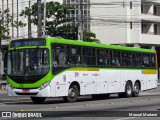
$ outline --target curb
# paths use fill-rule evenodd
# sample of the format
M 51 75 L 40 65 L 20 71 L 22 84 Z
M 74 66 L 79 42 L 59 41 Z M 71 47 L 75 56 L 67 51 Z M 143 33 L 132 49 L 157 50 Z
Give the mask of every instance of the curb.
M 31 99 L 27 98 L 23 98 L 19 99 L 2 99 L 1 98 L 0 103 L 3 102 L 9 102 L 22 101 L 31 101 Z
M 3 94 L 7 94 L 7 91 L 1 91 L 0 89 L 0 95 Z

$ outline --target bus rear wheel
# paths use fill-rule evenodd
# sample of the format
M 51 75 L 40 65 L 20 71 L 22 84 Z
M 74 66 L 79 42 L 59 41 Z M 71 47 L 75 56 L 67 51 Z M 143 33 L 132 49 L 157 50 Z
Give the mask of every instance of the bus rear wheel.
M 79 91 L 76 85 L 72 85 L 69 89 L 68 94 L 68 96 L 63 97 L 64 101 L 67 102 L 76 102 L 78 98 L 79 92 Z
M 44 102 L 46 98 L 44 97 L 31 97 L 32 102 L 36 103 L 34 104 L 39 104 L 44 103 Z
M 121 98 L 127 98 L 132 97 L 133 91 L 131 82 L 127 82 L 125 88 L 125 92 L 121 93 L 118 93 L 118 96 Z
M 138 97 L 139 95 L 140 87 L 139 83 L 136 82 L 134 86 L 134 88 L 132 96 L 134 97 Z

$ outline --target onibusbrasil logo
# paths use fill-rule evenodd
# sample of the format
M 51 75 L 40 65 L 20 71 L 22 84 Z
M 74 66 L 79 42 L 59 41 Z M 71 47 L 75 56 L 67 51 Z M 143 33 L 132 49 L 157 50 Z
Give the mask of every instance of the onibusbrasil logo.
M 29 118 L 33 117 L 32 118 L 34 117 L 39 118 L 37 117 L 42 117 L 42 114 L 39 112 L 2 112 L 2 117 L 9 117 L 7 118 L 11 117 L 18 118 L 31 117 Z

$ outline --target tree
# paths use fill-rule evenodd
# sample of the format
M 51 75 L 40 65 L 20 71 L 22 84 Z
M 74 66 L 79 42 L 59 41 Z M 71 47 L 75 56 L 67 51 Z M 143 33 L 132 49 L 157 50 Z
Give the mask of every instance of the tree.
M 91 32 L 84 32 L 83 36 L 84 40 L 84 41 L 89 42 L 93 42 L 100 43 L 100 40 L 96 39 L 96 34 Z
M 78 27 L 75 27 L 74 23 L 75 21 L 73 19 L 65 17 L 71 13 L 72 6 L 66 6 L 62 5 L 58 2 L 55 2 L 51 1 L 46 3 L 46 25 L 47 35 L 52 36 L 57 36 L 68 39 L 77 40 L 78 38 Z M 22 11 L 20 15 L 26 17 L 32 17 L 31 21 L 29 21 L 35 25 L 39 24 L 38 23 L 37 20 L 38 22 L 37 13 L 38 15 L 37 7 L 37 3 L 36 3 L 31 6 L 31 9 L 27 7 L 23 10 Z M 91 32 L 84 32 L 84 41 L 91 42 L 99 42 L 98 38 L 97 40 L 95 34 Z M 42 12 L 43 10 L 44 9 L 42 5 Z
M 55 2 L 51 1 L 46 3 L 46 24 L 47 28 L 46 28 L 48 36 L 60 36 L 64 38 L 71 39 L 77 39 L 77 28 L 73 26 L 69 25 L 66 24 L 70 23 L 73 24 L 73 20 L 70 18 L 66 18 L 66 16 L 70 14 L 71 10 L 70 12 L 71 7 L 62 5 L 58 2 Z M 28 17 L 30 15 L 32 16 L 31 23 L 34 23 L 32 24 L 36 25 L 38 24 L 37 20 L 38 22 L 37 13 L 38 15 L 37 7 L 37 3 L 36 3 L 31 6 L 31 9 L 27 7 L 23 10 L 22 11 L 20 15 L 26 17 Z M 42 12 L 43 10 L 44 9 L 42 5 Z
M 3 11 L 2 12 L 0 8 L 0 50 L 1 48 L 1 40 L 4 39 L 9 39 L 10 38 L 9 31 L 10 29 L 9 28 L 10 26 L 15 27 L 23 27 L 27 25 L 21 21 L 15 21 L 14 22 L 13 17 L 14 16 L 10 15 L 10 11 L 11 10 L 7 9 Z

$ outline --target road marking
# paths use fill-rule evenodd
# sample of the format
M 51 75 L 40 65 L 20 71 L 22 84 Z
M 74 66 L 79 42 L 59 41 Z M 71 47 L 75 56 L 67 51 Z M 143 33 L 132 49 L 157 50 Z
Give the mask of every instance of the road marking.
M 25 110 L 20 109 L 22 110 L 18 110 L 19 112 L 23 112 Z
M 124 120 L 137 118 L 138 117 L 130 117 L 126 118 L 114 119 L 115 120 Z
M 89 106 L 89 104 L 85 104 L 82 106 Z
M 58 109 L 60 107 L 57 106 L 52 107 Z
M 68 108 L 72 108 L 85 106 L 85 107 L 89 106 L 93 106 L 106 105 L 105 100 L 103 103 L 93 104 L 95 103 L 91 104 L 83 104 L 79 105 L 67 106 L 58 106 L 56 107 L 63 109 Z M 113 105 L 116 104 L 114 105 L 125 103 L 125 105 L 127 101 L 111 101 L 111 100 L 107 102 L 107 104 L 111 104 Z M 138 100 L 131 100 L 127 102 L 130 103 L 128 102 L 132 103 L 136 103 L 139 102 L 137 103 L 144 102 L 149 102 L 147 103 L 151 102 L 148 100 L 149 98 L 148 99 Z M 40 110 L 38 111 L 43 110 L 50 110 L 54 108 L 57 106 L 53 107 L 55 106 L 51 107 L 52 108 L 45 108 L 33 109 L 29 109 L 26 111 L 31 110 L 38 110 L 36 111 Z M 159 98 L 155 99 L 155 98 L 151 100 L 159 100 Z

